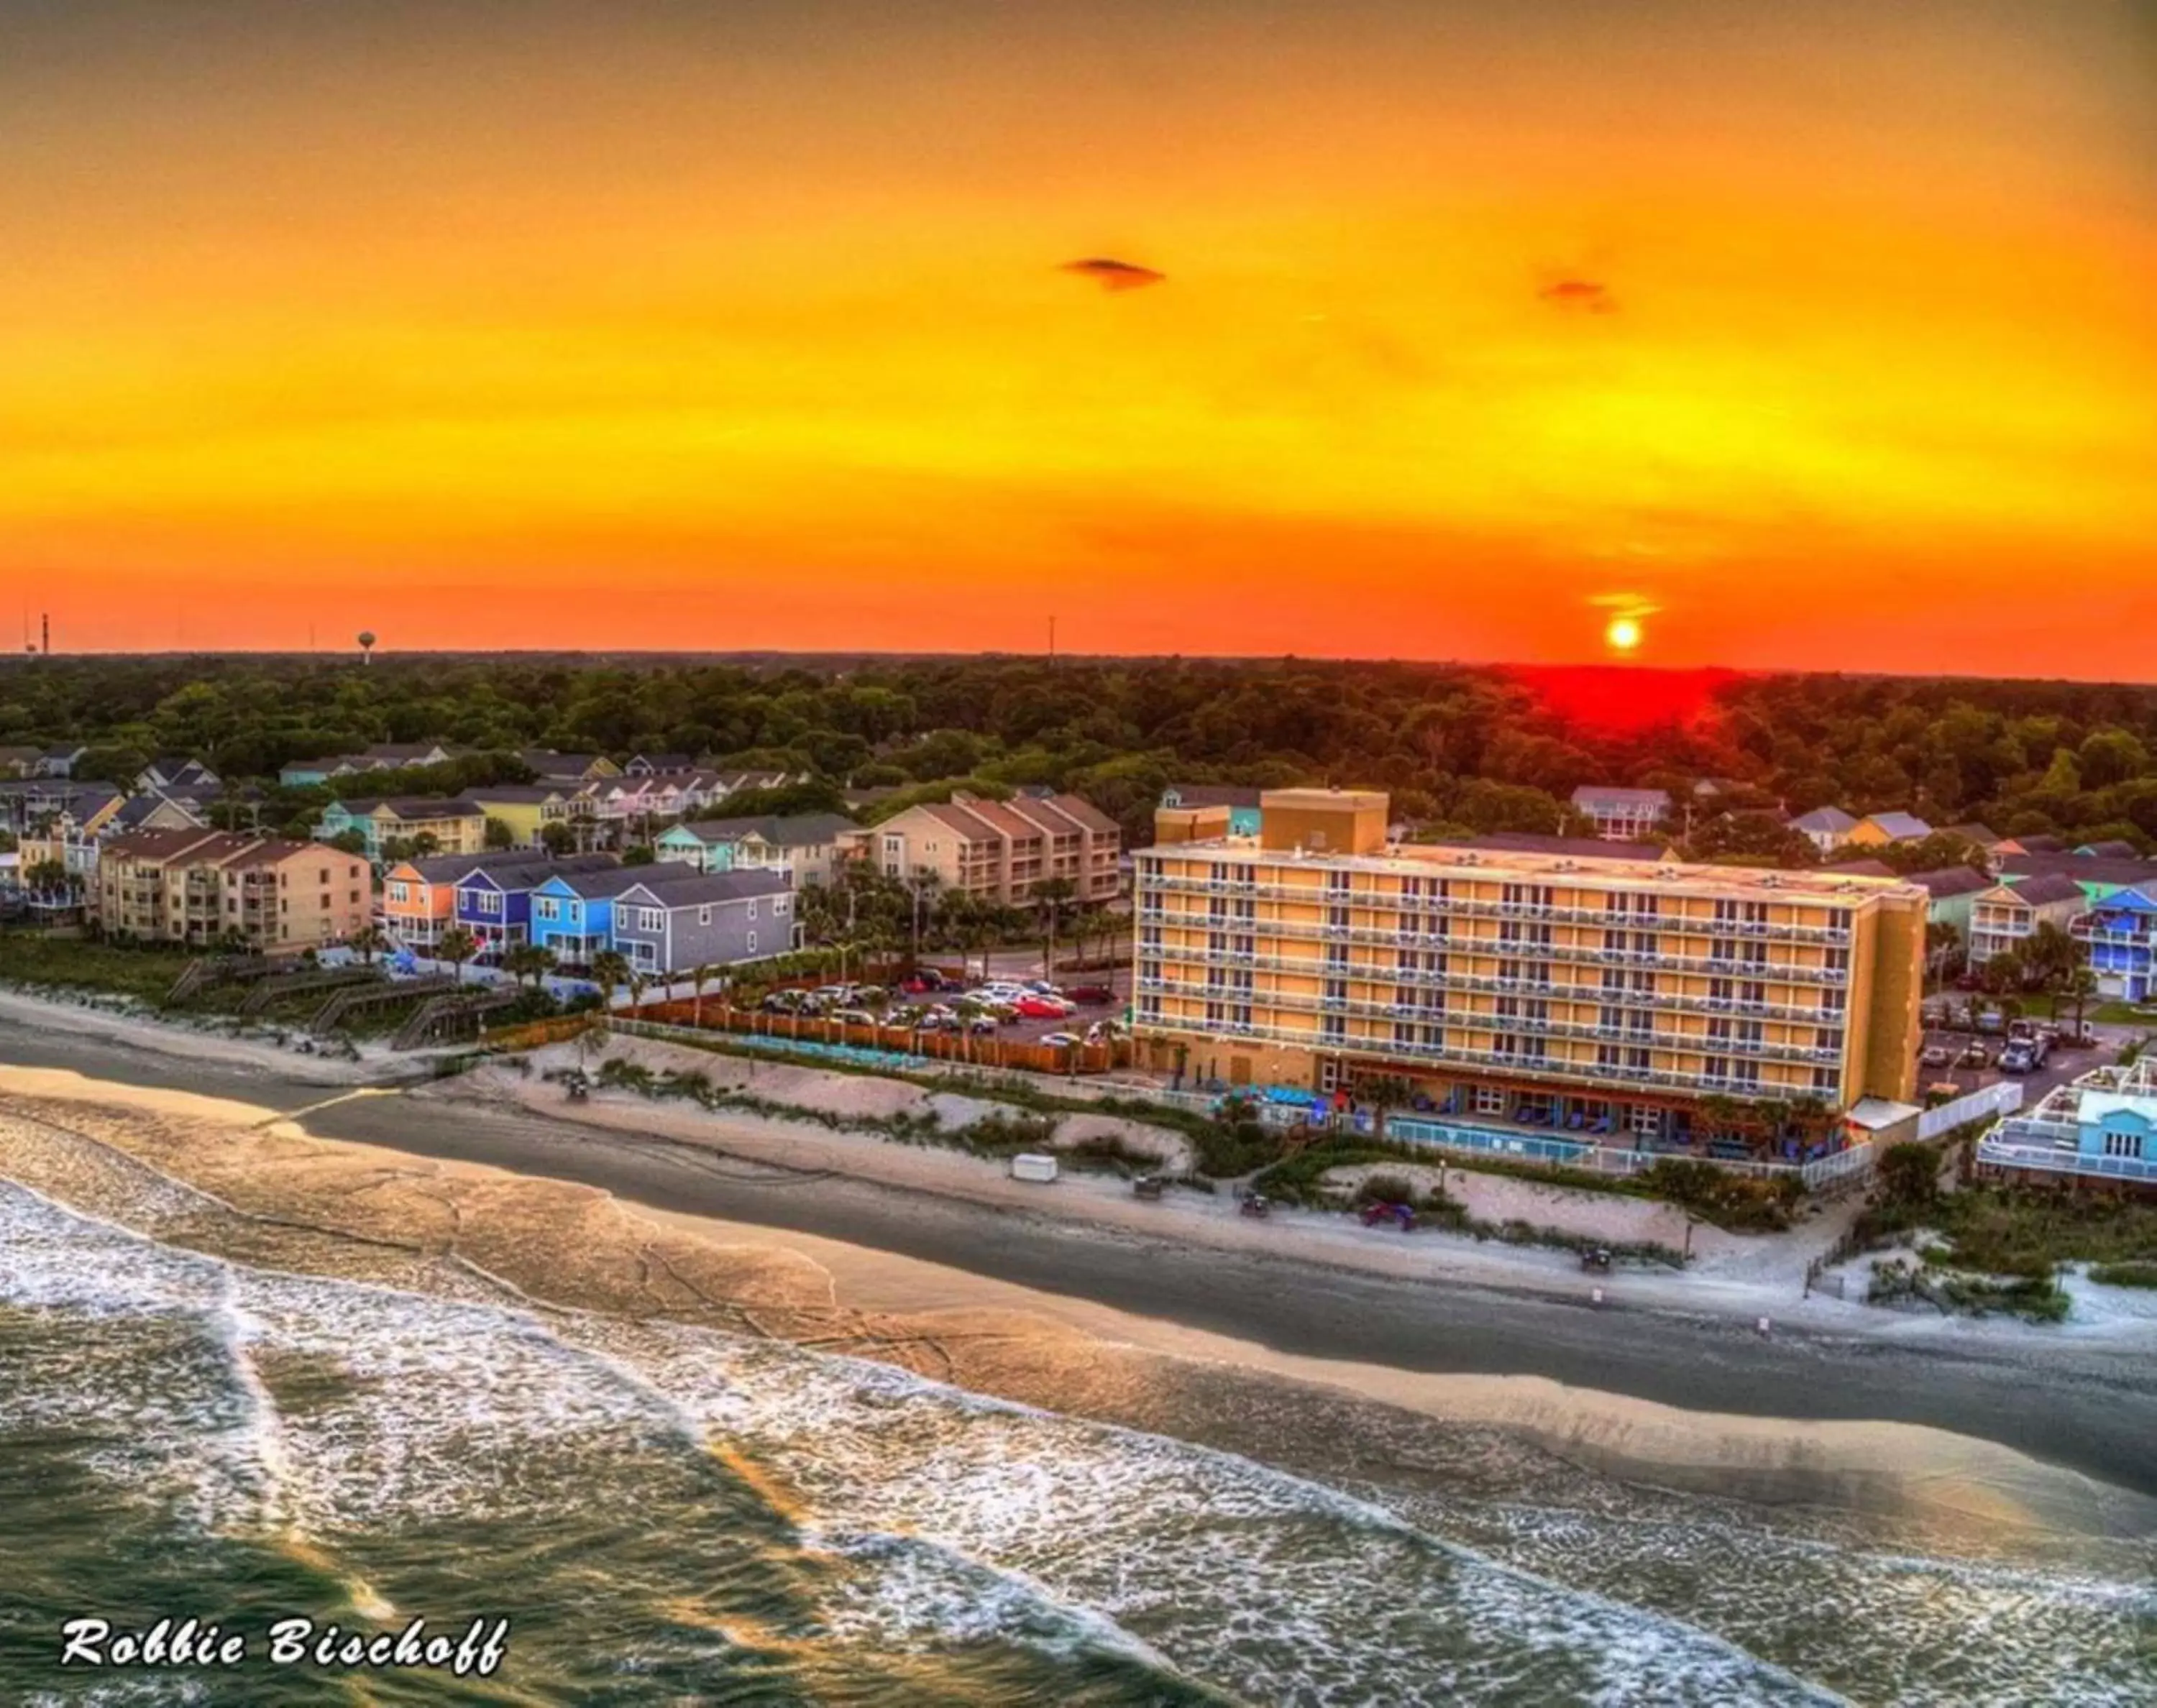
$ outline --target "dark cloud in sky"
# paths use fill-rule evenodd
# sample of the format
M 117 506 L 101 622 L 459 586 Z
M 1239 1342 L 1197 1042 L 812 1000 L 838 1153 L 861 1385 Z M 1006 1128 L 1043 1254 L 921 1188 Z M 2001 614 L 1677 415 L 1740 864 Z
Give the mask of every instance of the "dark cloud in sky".
M 1145 267 L 1109 258 L 1088 258 L 1063 264 L 1062 270 L 1096 280 L 1105 290 L 1118 291 L 1140 288 L 1166 281 L 1166 275 Z
M 1600 282 L 1577 278 L 1564 278 L 1547 286 L 1538 293 L 1543 301 L 1562 310 L 1601 314 L 1614 312 L 1619 306 L 1607 286 Z

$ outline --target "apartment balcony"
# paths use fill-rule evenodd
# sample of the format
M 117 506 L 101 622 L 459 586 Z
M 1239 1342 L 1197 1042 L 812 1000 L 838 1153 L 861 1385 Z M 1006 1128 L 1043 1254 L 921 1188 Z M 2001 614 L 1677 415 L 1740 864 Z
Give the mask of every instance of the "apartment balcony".
M 1712 1076 L 1699 1072 L 1629 1068 L 1552 1061 L 1460 1046 L 1397 1043 L 1387 1038 L 1341 1035 L 1254 1023 L 1243 1026 L 1140 1014 L 1135 1027 L 1141 1035 L 1212 1038 L 1243 1037 L 1332 1055 L 1424 1062 L 1438 1068 L 1475 1068 L 1542 1081 L 1588 1087 L 1607 1095 L 1629 1092 L 1693 1097 L 1717 1093 L 1744 1097 L 1789 1098 L 1820 1093 L 1801 1085 L 1742 1081 L 1732 1076 Z
M 1770 1041 L 1708 1037 L 1705 1035 L 1611 1029 L 1594 1023 L 1386 1002 L 1382 1001 L 1275 992 L 1159 979 L 1138 980 L 1139 992 L 1302 1012 L 1341 1013 L 1378 1020 L 1498 1031 L 1515 1031 L 1635 1048 L 1657 1048 L 1701 1055 L 1732 1056 L 1782 1062 L 1810 1068 L 1840 1064 L 1843 1052 L 1840 1049 Z
M 2084 1154 L 2072 1142 L 2048 1144 L 2017 1140 L 1998 1129 L 1978 1140 L 1974 1159 L 1981 1165 L 2038 1171 L 2053 1175 L 2157 1185 L 2157 1159 Z M 2036 1126 L 2036 1123 L 2003 1123 L 2003 1128 Z
M 1266 898 L 1312 906 L 1345 905 L 1366 911 L 1404 913 L 1448 913 L 1470 916 L 1523 918 L 1634 930 L 1678 931 L 1700 935 L 1743 935 L 1830 944 L 1850 943 L 1852 933 L 1846 928 L 1633 912 L 1451 897 L 1380 894 L 1362 890 L 1335 890 L 1273 882 L 1215 880 L 1142 875 L 1139 887 L 1147 893 L 1157 889 L 1187 893 Z
M 1850 977 L 1848 970 L 1771 962 L 1754 962 L 1676 954 L 1662 950 L 1614 949 L 1595 945 L 1550 944 L 1444 934 L 1413 934 L 1363 927 L 1228 918 L 1140 907 L 1140 921 L 1184 930 L 1362 944 L 1392 949 L 1422 949 L 1509 959 L 1558 959 L 1576 964 L 1650 967 L 1671 972 L 1770 984 L 1845 985 Z

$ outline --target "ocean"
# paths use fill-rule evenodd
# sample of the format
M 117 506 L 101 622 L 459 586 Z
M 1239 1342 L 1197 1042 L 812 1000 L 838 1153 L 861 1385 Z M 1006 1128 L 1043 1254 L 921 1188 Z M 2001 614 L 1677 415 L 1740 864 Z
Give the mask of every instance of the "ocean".
M 1020 1403 L 814 1343 L 803 1301 L 765 1275 L 723 1298 L 708 1276 L 669 1273 L 712 1307 L 701 1321 L 540 1298 L 504 1273 L 569 1273 L 590 1251 L 536 1251 L 534 1222 L 515 1222 L 487 1263 L 409 1239 L 405 1211 L 368 1209 L 353 1237 L 183 1181 L 168 1165 L 207 1140 L 199 1126 L 79 1107 L 49 1122 L 14 1102 L 0 1119 L 0 1703 L 1182 1704 L 2146 1704 L 2157 1698 L 2157 1551 L 2145 1527 L 2072 1526 L 1901 1500 L 1762 1499 L 1601 1472 L 1514 1433 L 1263 1374 L 1031 1340 L 1023 1324 L 924 1320 L 908 1332 L 976 1335 L 1066 1404 Z M 374 1635 L 421 1618 L 436 1633 L 507 1619 L 502 1662 L 493 1672 L 272 1664 L 263 1636 L 281 1619 Z M 94 1617 L 125 1633 L 190 1615 L 249 1639 L 235 1667 L 58 1667 L 66 1622 Z M 371 1155 L 329 1192 L 358 1204 L 412 1191 Z M 477 1196 L 454 1211 L 458 1229 L 495 1207 Z M 333 1170 L 310 1163 L 316 1202 Z

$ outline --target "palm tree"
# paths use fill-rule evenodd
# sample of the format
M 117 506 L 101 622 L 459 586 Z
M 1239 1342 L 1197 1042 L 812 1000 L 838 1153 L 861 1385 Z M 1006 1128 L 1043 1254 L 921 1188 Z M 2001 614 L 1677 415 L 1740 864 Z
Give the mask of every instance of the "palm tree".
M 1365 1080 L 1359 1088 L 1362 1099 L 1371 1106 L 1373 1116 L 1373 1142 L 1383 1142 L 1386 1119 L 1388 1109 L 1406 1105 L 1413 1095 L 1413 1087 L 1406 1078 L 1396 1074 L 1384 1074 Z
M 503 965 L 521 984 L 528 977 L 534 990 L 538 988 L 546 974 L 553 969 L 556 959 L 553 951 L 542 945 L 520 942 L 508 949 L 503 958 Z
M 462 967 L 478 951 L 479 943 L 471 932 L 461 926 L 452 926 L 442 934 L 436 945 L 437 959 L 450 960 L 453 965 L 457 982 L 462 984 Z
M 593 958 L 590 967 L 590 978 L 600 987 L 605 1011 L 611 1014 L 614 994 L 630 979 L 631 970 L 626 958 L 615 950 L 601 951 Z
M 961 1023 L 962 1055 L 970 1063 L 973 1055 L 974 1021 L 986 1011 L 981 1004 L 972 998 L 962 996 L 952 1006 Z
M 642 971 L 632 970 L 627 980 L 631 997 L 632 1012 L 641 1012 L 645 994 L 651 980 Z
M 2071 999 L 2074 1005 L 2074 1036 L 2079 1040 L 2082 1031 L 2085 1004 L 2088 998 L 2098 994 L 2098 985 L 2096 975 L 2089 966 L 2083 965 L 2072 968 L 2061 984 L 2056 995 L 2054 1012 L 2057 1018 L 2058 1001 Z
M 705 985 L 720 975 L 721 969 L 714 964 L 704 963 L 692 968 L 690 975 L 692 990 L 692 1025 L 701 1028 L 703 995 Z
M 1054 950 L 1060 908 L 1077 898 L 1077 887 L 1068 877 L 1053 877 L 1036 884 L 1032 899 L 1042 908 L 1044 929 L 1044 955 L 1042 975 L 1043 980 L 1053 980 Z
M 359 954 L 364 965 L 372 966 L 375 955 L 388 946 L 388 938 L 381 927 L 371 922 L 354 931 L 349 940 L 350 946 Z

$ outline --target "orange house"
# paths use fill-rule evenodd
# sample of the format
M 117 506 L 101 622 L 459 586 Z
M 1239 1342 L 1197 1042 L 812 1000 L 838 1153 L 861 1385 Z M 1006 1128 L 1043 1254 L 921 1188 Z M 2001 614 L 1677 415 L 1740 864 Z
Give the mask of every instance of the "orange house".
M 398 862 L 386 872 L 383 889 L 383 922 L 385 931 L 399 944 L 415 949 L 431 949 L 454 921 L 455 885 L 483 862 L 471 855 L 441 855 Z

